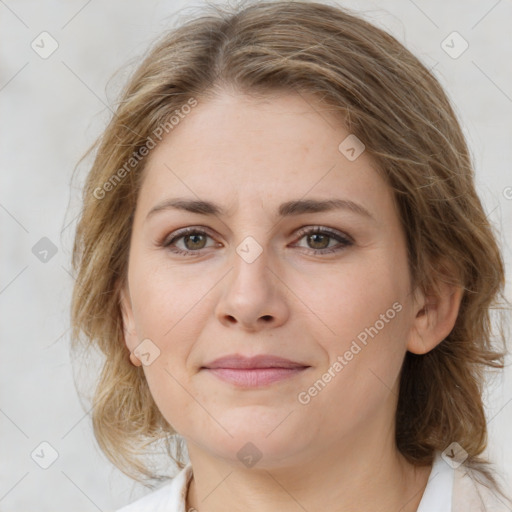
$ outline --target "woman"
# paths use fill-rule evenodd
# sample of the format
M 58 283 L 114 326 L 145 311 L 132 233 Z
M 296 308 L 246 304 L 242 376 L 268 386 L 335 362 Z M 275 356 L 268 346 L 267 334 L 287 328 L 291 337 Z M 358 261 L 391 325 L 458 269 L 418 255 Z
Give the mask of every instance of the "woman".
M 502 257 L 474 187 L 472 163 L 458 121 L 440 84 L 421 63 L 394 38 L 343 9 L 311 2 L 260 2 L 233 14 L 214 9 L 163 36 L 130 79 L 114 117 L 99 142 L 96 158 L 87 179 L 74 250 L 74 264 L 78 274 L 73 299 L 74 340 L 98 347 L 106 357 L 94 400 L 93 427 L 101 448 L 122 471 L 139 480 L 159 477 L 148 459 L 149 447 L 162 443 L 181 471 L 171 482 L 121 511 L 320 510 L 447 511 L 510 510 L 507 499 L 483 458 L 487 432 L 481 393 L 485 366 L 502 368 L 504 354 L 491 345 L 490 308 L 501 296 L 504 282 Z M 189 460 L 182 456 L 180 440 L 184 440 Z

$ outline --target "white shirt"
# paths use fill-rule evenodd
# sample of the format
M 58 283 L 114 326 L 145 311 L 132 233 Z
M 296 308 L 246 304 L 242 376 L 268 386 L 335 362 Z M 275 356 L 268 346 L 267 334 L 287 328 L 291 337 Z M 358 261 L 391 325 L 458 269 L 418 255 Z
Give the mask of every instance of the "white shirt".
M 420 503 L 417 512 L 512 512 L 512 508 L 493 492 L 474 478 L 474 473 L 462 464 L 454 468 L 444 461 L 439 450 L 435 455 L 430 475 Z M 189 484 L 192 478 L 192 467 L 189 462 L 170 482 L 132 503 L 115 512 L 186 512 L 186 498 Z

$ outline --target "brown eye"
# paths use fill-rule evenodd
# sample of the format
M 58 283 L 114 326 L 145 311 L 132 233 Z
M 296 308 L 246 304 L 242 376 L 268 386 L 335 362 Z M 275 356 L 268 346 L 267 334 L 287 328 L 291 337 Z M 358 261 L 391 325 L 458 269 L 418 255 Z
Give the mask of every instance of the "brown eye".
M 211 238 L 206 232 L 196 228 L 186 228 L 175 233 L 173 237 L 161 243 L 162 246 L 175 253 L 185 255 L 199 255 L 201 250 L 207 248 L 207 239 Z M 177 246 L 181 243 L 182 247 Z
M 300 245 L 296 246 L 303 247 L 306 251 L 321 255 L 329 253 L 339 252 L 354 244 L 351 238 L 335 231 L 320 227 L 315 227 L 301 230 L 299 240 L 306 239 L 306 246 Z M 195 256 L 200 255 L 202 250 L 207 248 L 207 239 L 212 237 L 204 231 L 196 228 L 186 228 L 175 233 L 173 237 L 159 244 L 175 254 Z M 213 244 L 213 246 L 219 246 L 219 244 Z
M 187 235 L 183 237 L 185 247 L 191 250 L 195 250 L 204 248 L 206 240 L 205 235 L 196 233 L 197 234 Z
M 308 242 L 312 249 L 324 249 L 328 247 L 330 242 L 331 237 L 328 235 L 317 233 L 314 233 L 307 235 Z
M 305 229 L 300 232 L 300 240 L 305 239 L 307 246 L 299 246 L 311 251 L 316 254 L 324 254 L 342 251 L 349 246 L 353 245 L 353 241 L 349 237 L 337 232 L 321 227 L 315 227 L 313 228 Z

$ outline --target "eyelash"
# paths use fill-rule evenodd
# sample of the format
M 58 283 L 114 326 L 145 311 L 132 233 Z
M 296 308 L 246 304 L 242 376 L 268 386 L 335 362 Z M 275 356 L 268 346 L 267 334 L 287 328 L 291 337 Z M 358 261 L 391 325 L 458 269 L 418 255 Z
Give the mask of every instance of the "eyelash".
M 308 235 L 317 234 L 322 234 L 337 240 L 341 245 L 341 247 L 318 249 L 304 248 L 308 253 L 326 255 L 324 254 L 339 252 L 353 245 L 354 242 L 348 237 L 329 229 L 318 226 L 315 226 L 311 228 L 304 228 L 298 231 L 299 240 Z M 176 234 L 169 240 L 163 239 L 158 245 L 165 248 L 174 253 L 184 256 L 190 255 L 199 256 L 202 249 L 194 251 L 178 249 L 178 248 L 172 246 L 172 244 L 188 235 L 196 234 L 210 236 L 207 232 L 197 228 L 190 227 L 177 231 Z

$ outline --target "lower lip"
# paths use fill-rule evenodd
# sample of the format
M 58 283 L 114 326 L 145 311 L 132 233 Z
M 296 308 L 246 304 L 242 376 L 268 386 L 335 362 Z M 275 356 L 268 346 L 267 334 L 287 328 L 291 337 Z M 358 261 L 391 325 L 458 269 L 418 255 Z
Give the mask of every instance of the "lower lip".
M 297 375 L 308 367 L 297 367 L 295 368 L 270 368 L 248 369 L 216 368 L 204 368 L 223 381 L 231 383 L 241 387 L 258 387 L 263 386 L 290 378 Z

